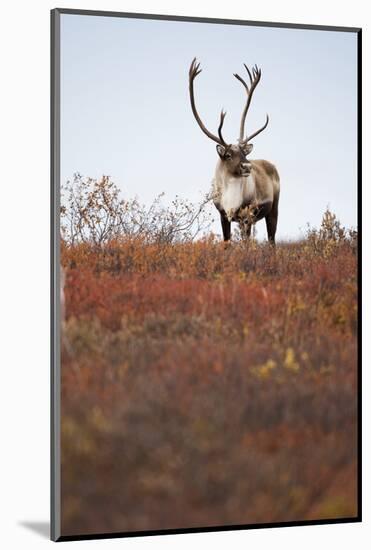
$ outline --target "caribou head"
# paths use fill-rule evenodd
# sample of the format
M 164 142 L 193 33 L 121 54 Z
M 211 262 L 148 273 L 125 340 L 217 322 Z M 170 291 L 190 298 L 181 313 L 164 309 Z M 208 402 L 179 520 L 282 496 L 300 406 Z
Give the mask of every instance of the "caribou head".
M 250 70 L 245 63 L 244 65 L 250 79 L 250 86 L 239 74 L 234 74 L 234 77 L 241 82 L 245 89 L 247 96 L 246 103 L 241 116 L 240 131 L 238 142 L 237 144 L 229 144 L 223 139 L 222 130 L 226 113 L 222 110 L 220 114 L 220 118 L 218 130 L 218 135 L 215 135 L 208 130 L 202 121 L 196 108 L 194 94 L 194 81 L 196 77 L 202 70 L 199 63 L 194 57 L 189 70 L 189 88 L 192 111 L 197 122 L 202 131 L 212 140 L 217 143 L 216 149 L 224 168 L 231 176 L 240 177 L 244 177 L 249 175 L 251 171 L 251 165 L 246 156 L 252 151 L 253 147 L 251 140 L 264 130 L 267 126 L 269 121 L 269 116 L 266 114 L 266 122 L 261 128 L 249 135 L 245 137 L 245 122 L 254 91 L 260 80 L 261 76 L 261 71 L 256 65 Z

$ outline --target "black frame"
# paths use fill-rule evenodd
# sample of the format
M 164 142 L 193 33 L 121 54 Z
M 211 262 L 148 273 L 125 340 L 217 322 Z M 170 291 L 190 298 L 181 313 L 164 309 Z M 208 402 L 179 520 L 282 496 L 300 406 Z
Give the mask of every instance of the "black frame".
M 51 291 L 51 429 L 50 433 L 51 445 L 51 497 L 50 532 L 51 540 L 56 541 L 82 540 L 160 535 L 257 529 L 276 527 L 303 526 L 362 522 L 362 273 L 361 269 L 362 263 L 362 29 L 357 27 L 348 27 L 267 22 L 152 14 L 128 13 L 123 12 L 57 8 L 51 10 L 51 116 L 50 120 L 51 144 L 51 239 L 50 243 L 51 267 L 50 287 Z M 219 526 L 192 528 L 103 533 L 72 536 L 60 534 L 60 503 L 61 493 L 60 464 L 60 302 L 60 220 L 59 216 L 60 200 L 60 18 L 62 14 L 173 21 L 206 23 L 261 27 L 287 28 L 339 32 L 349 32 L 357 34 L 357 195 L 358 255 L 358 325 L 357 372 L 358 376 L 357 425 L 357 442 L 358 452 L 357 475 L 357 516 L 324 520 L 306 520 L 285 522 Z

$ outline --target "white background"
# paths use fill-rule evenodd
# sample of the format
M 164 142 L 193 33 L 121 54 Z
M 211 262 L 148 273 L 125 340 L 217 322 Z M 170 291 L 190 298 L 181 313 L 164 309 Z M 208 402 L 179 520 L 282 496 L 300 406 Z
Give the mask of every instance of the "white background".
M 370 163 L 366 157 L 369 147 L 370 49 L 368 3 L 363 0 L 306 0 L 301 2 L 286 0 L 230 1 L 192 0 L 155 1 L 93 0 L 55 3 L 47 0 L 19 0 L 2 6 L 0 22 L 1 81 L 0 88 L 0 122 L 1 142 L 0 201 L 1 270 L 0 300 L 1 329 L 0 470 L 0 545 L 6 549 L 19 548 L 33 549 L 52 544 L 40 529 L 46 533 L 49 514 L 49 194 L 49 9 L 61 7 L 126 11 L 331 25 L 363 26 L 364 86 L 364 188 L 363 205 L 365 221 L 363 231 L 365 242 L 370 224 L 366 217 L 366 206 L 370 201 Z M 370 459 L 370 401 L 367 397 L 370 387 L 370 376 L 368 370 L 369 344 L 365 336 L 364 357 L 364 524 L 272 529 L 251 531 L 76 542 L 69 543 L 69 547 L 122 547 L 135 549 L 194 548 L 212 547 L 255 548 L 295 549 L 330 548 L 367 548 L 367 534 L 371 539 L 370 516 L 371 512 L 369 463 Z M 364 304 L 370 305 L 366 273 L 370 256 L 364 248 Z M 364 335 L 370 326 L 368 314 L 364 324 Z M 27 527 L 27 523 L 40 524 L 38 529 Z

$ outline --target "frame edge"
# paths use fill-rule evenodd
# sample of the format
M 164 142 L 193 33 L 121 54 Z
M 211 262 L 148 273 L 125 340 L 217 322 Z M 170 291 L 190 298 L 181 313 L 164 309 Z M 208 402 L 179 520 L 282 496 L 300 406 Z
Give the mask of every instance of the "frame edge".
M 61 487 L 60 434 L 60 327 L 59 286 L 60 282 L 59 255 L 59 222 L 60 146 L 60 10 L 54 8 L 50 13 L 51 20 L 50 25 L 50 92 L 50 200 L 50 247 L 51 269 L 50 287 L 51 297 L 50 319 L 51 341 L 51 359 L 50 364 L 51 386 L 50 406 L 51 410 L 50 439 L 50 453 L 51 457 L 50 478 L 50 538 L 54 541 L 59 540 L 61 535 L 61 507 L 60 503 Z
M 99 10 L 93 10 L 73 8 L 54 8 L 59 14 L 110 17 L 116 17 L 142 19 L 159 20 L 186 22 L 195 22 L 217 24 L 223 24 L 262 27 L 289 28 L 300 30 L 300 29 L 324 31 L 345 32 L 352 32 L 356 33 L 360 31 L 360 27 L 333 26 L 327 25 L 278 22 L 258 21 L 234 19 L 213 18 L 193 16 L 182 16 L 167 14 L 139 13 L 135 12 L 126 12 Z

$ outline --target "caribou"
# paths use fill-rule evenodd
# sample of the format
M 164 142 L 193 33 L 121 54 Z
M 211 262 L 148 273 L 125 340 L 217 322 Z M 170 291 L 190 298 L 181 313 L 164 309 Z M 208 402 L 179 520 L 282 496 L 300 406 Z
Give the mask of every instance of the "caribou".
M 203 123 L 196 108 L 194 92 L 194 80 L 201 71 L 199 62 L 194 57 L 189 70 L 189 86 L 190 100 L 193 114 L 202 132 L 209 138 L 217 143 L 216 148 L 219 158 L 216 166 L 211 195 L 215 206 L 220 214 L 224 242 L 229 242 L 231 237 L 231 222 L 238 222 L 244 239 L 250 238 L 252 225 L 265 217 L 268 238 L 269 242 L 274 246 L 278 215 L 278 208 L 280 189 L 280 181 L 276 167 L 270 162 L 266 160 L 251 160 L 247 158 L 253 148 L 251 141 L 267 127 L 269 120 L 268 114 L 263 126 L 249 135 L 245 136 L 245 122 L 254 92 L 261 78 L 261 70 L 256 65 L 250 70 L 244 63 L 250 82 L 249 86 L 242 77 L 237 74 L 232 75 L 244 86 L 247 97 L 241 118 L 239 138 L 237 144 L 228 144 L 223 137 L 222 130 L 226 114 L 222 108 L 217 135 L 210 132 Z

